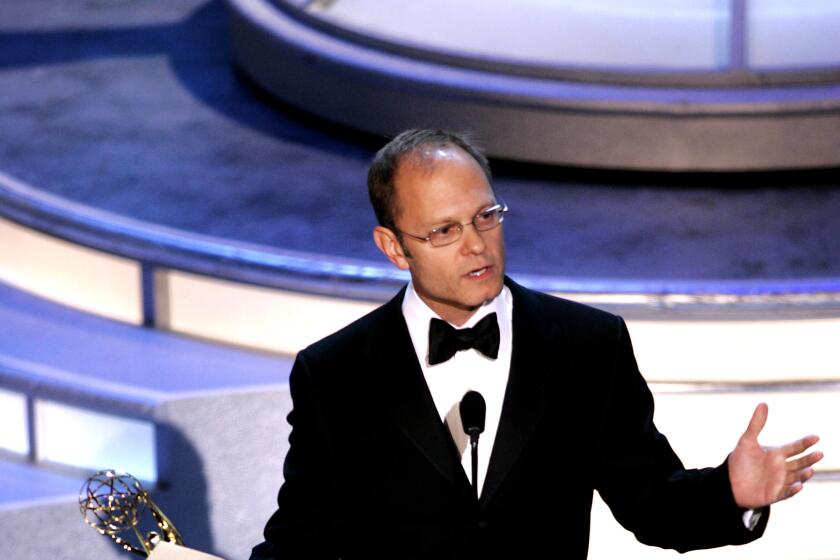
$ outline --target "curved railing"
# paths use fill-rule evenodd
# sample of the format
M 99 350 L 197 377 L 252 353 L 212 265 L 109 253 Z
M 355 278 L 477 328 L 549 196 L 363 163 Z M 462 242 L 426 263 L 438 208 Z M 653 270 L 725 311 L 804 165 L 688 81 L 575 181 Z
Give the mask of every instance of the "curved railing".
M 581 1 L 549 2 L 534 0 L 523 2 L 427 2 L 420 6 L 391 6 L 371 0 L 365 2 L 270 0 L 277 8 L 308 26 L 359 45 L 416 59 L 458 67 L 545 79 L 637 85 L 680 86 L 761 86 L 787 84 L 837 83 L 840 79 L 840 51 L 835 46 L 833 30 L 840 22 L 840 6 L 827 2 L 798 3 L 730 1 L 663 2 L 654 0 L 634 0 L 622 3 Z
M 42 192 L 0 171 L 0 216 L 31 229 L 87 247 L 139 262 L 143 269 L 144 297 L 154 299 L 153 275 L 156 268 L 172 269 L 233 282 L 305 293 L 375 302 L 387 300 L 408 278 L 407 274 L 386 263 L 286 250 L 228 240 L 165 227 L 99 210 Z M 818 314 L 824 309 L 834 313 L 840 305 L 840 278 L 825 278 L 703 281 L 578 278 L 537 275 L 511 271 L 517 280 L 530 287 L 634 314 L 672 310 L 712 315 L 751 312 L 780 312 Z M 155 306 L 153 301 L 146 301 L 143 306 L 150 314 Z
M 619 69 L 603 64 L 556 64 L 518 60 L 436 45 L 390 36 L 280 0 L 228 0 L 231 16 L 231 39 L 235 61 L 245 75 L 283 101 L 334 122 L 373 133 L 391 135 L 409 127 L 435 127 L 470 131 L 490 155 L 515 160 L 621 170 L 728 171 L 822 168 L 840 165 L 836 131 L 840 117 L 840 62 L 830 58 L 824 66 L 783 67 L 750 59 L 757 41 L 740 30 L 727 49 L 712 48 L 704 63 L 679 69 L 630 64 Z M 616 30 L 608 37 L 623 44 L 634 44 Z M 670 60 L 661 47 L 652 60 Z M 828 29 L 821 34 L 831 43 L 834 34 Z M 472 33 L 479 25 L 465 25 L 465 33 Z

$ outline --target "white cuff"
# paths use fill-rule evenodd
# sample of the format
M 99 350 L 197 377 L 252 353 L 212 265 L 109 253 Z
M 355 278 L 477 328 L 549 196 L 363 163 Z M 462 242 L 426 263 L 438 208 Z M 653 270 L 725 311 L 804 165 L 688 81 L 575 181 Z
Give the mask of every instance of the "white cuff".
M 755 509 L 751 509 L 744 512 L 742 518 L 745 528 L 751 531 L 755 529 L 756 526 L 761 518 L 762 512 L 754 510 Z

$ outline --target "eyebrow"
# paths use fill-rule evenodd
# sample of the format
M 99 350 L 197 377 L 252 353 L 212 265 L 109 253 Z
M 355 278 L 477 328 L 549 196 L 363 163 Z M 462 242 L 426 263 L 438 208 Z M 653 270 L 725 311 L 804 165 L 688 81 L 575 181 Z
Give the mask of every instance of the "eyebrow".
M 433 229 L 442 226 L 455 223 L 462 223 L 457 219 L 453 217 L 448 217 L 446 218 L 442 218 L 439 220 L 433 221 L 429 227 Z M 499 204 L 498 201 L 492 200 L 479 206 L 478 209 L 473 212 L 470 217 L 471 219 L 486 209 Z

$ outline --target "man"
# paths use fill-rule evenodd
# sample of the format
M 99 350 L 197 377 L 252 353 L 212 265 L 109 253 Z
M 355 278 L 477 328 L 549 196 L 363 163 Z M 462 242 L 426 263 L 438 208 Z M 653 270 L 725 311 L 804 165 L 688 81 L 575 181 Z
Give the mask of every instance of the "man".
M 367 182 L 378 221 L 373 241 L 395 266 L 410 272 L 411 282 L 390 302 L 338 332 L 300 352 L 290 376 L 293 410 L 289 416 L 292 429 L 278 509 L 265 528 L 265 542 L 255 548 L 252 558 L 526 558 L 530 556 L 582 559 L 587 555 L 592 490 L 598 490 L 619 522 L 644 543 L 684 550 L 750 542 L 763 534 L 771 503 L 793 496 L 811 476 L 821 453 L 802 454 L 818 440 L 812 435 L 777 449 L 764 449 L 756 441 L 767 417 L 767 406 L 760 404 L 734 450 L 718 468 L 686 471 L 652 421 L 653 399 L 636 365 L 623 319 L 589 307 L 531 291 L 506 278 L 502 220 L 507 207 L 494 195 L 486 158 L 458 136 L 443 131 L 413 130 L 400 134 L 375 156 Z M 460 452 L 457 405 L 467 389 L 479 391 L 486 399 L 486 428 L 480 439 L 476 481 L 471 481 L 471 453 Z M 481 491 L 477 501 L 471 483 Z

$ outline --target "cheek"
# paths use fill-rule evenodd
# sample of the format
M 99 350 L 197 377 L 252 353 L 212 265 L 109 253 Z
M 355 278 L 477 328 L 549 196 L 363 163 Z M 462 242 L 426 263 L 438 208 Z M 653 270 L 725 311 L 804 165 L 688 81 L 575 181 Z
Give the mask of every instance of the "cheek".
M 415 259 L 415 266 L 414 271 L 416 276 L 421 279 L 429 288 L 439 288 L 452 283 L 458 279 L 455 270 L 454 260 L 450 259 L 427 259 Z
M 503 257 L 505 254 L 505 245 L 504 238 L 501 231 L 501 227 L 495 241 L 494 247 L 496 254 Z

